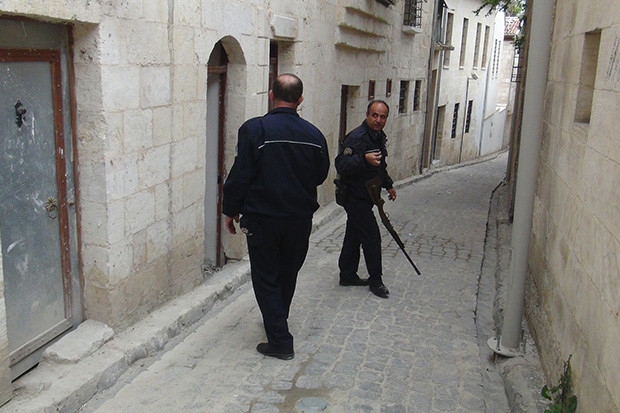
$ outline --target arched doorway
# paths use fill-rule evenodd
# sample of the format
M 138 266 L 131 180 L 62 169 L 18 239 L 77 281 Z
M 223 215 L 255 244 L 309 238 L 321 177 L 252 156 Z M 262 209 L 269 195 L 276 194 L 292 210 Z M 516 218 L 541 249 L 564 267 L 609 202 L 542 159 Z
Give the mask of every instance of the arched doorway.
M 222 200 L 222 188 L 226 175 L 226 161 L 228 154 L 234 153 L 236 131 L 240 124 L 232 124 L 231 119 L 243 119 L 245 103 L 243 99 L 238 99 L 245 96 L 245 64 L 241 50 L 238 43 L 234 38 L 226 37 L 216 43 L 209 58 L 207 74 L 206 149 L 205 212 L 205 269 L 222 267 L 226 263 L 227 257 L 224 246 L 224 233 L 221 210 Z

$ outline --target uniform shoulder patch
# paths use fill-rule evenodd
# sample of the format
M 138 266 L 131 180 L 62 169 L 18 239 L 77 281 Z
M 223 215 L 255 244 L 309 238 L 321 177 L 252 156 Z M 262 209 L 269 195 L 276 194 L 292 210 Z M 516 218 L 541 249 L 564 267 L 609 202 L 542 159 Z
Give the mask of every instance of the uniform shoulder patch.
M 349 147 L 346 147 L 343 152 L 344 155 L 347 156 L 351 156 L 353 153 L 353 149 Z

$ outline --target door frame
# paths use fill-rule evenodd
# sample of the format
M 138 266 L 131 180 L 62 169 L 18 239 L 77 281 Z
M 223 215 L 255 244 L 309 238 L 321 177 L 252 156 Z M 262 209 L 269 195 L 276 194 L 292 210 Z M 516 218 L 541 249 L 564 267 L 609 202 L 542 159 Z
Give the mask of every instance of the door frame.
M 56 172 L 56 180 L 58 195 L 58 202 L 57 209 L 59 224 L 59 232 L 64 305 L 64 313 L 65 319 L 37 336 L 17 349 L 10 353 L 10 363 L 11 367 L 30 356 L 46 344 L 65 331 L 73 327 L 74 322 L 71 262 L 69 217 L 67 195 L 67 188 L 65 146 L 62 82 L 62 66 L 60 50 L 24 49 L 0 48 L 0 62 L 46 62 L 50 64 L 52 84 L 52 94 Z

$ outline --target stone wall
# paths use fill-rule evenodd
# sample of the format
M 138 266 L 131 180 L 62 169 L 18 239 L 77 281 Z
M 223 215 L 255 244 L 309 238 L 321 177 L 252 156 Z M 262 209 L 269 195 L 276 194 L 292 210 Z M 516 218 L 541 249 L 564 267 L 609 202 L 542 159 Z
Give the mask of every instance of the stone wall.
M 495 33 L 495 14 L 488 15 L 483 11 L 477 15 L 472 12 L 481 6 L 478 0 L 459 0 L 450 3 L 448 12 L 452 17 L 451 30 L 447 29 L 446 45 L 452 48 L 441 53 L 437 65 L 439 71 L 440 85 L 437 107 L 445 106 L 445 115 L 442 124 L 437 125 L 442 134 L 439 160 L 435 159 L 435 165 L 439 166 L 456 164 L 460 162 L 474 159 L 480 155 L 480 146 L 485 118 L 495 112 L 495 93 L 489 98 L 484 98 L 488 91 L 495 91 L 500 80 L 493 69 L 494 45 L 497 38 L 503 38 L 503 13 L 498 14 L 497 18 L 500 22 L 499 35 Z M 468 101 L 473 101 L 469 130 L 465 129 Z M 455 104 L 459 104 L 455 133 L 452 134 Z M 467 22 L 467 27 L 464 35 L 465 18 Z M 485 47 L 485 30 L 488 32 Z
M 557 383 L 565 361 L 571 356 L 575 395 L 579 396 L 579 412 L 611 412 L 620 410 L 620 318 L 620 148 L 618 134 L 620 119 L 617 114 L 620 91 L 620 65 L 618 60 L 620 40 L 620 9 L 602 1 L 580 2 L 568 0 L 557 0 L 548 81 L 543 139 L 540 158 L 530 251 L 531 276 L 527 297 L 528 316 L 539 346 L 544 367 L 550 382 Z
M 213 216 L 216 205 L 204 187 L 214 179 L 206 162 L 214 138 L 209 135 L 208 64 L 220 43 L 228 58 L 223 153 L 225 170 L 229 169 L 234 159 L 237 129 L 245 119 L 266 113 L 267 107 L 270 42 L 279 44 L 278 73 L 294 72 L 305 82 L 305 99 L 299 114 L 319 126 L 329 141 L 332 160 L 337 155 L 341 85 L 350 85 L 347 131 L 361 123 L 368 101 L 368 82 L 376 81 L 376 98 L 385 99 L 395 109 L 399 103 L 398 82 L 422 80 L 425 93 L 433 2 L 423 2 L 423 30 L 413 33 L 402 29 L 403 1 L 388 8 L 375 1 L 294 1 L 240 0 L 229 2 L 198 0 L 169 0 L 87 1 L 71 2 L 55 0 L 43 3 L 2 1 L 0 14 L 17 18 L 31 18 L 72 27 L 76 138 L 77 144 L 81 274 L 85 318 L 102 321 L 120 331 L 172 298 L 190 290 L 205 279 L 205 239 L 214 235 L 205 230 L 205 216 Z M 389 137 L 390 171 L 395 180 L 408 177 L 418 170 L 424 125 L 424 111 L 399 113 L 393 109 L 386 131 Z M 227 259 L 242 259 L 245 254 L 244 237 L 224 235 L 222 242 Z M 333 200 L 333 171 L 318 195 L 323 206 Z M 387 96 L 385 86 L 388 78 L 393 80 L 392 94 Z M 409 94 L 406 107 L 411 107 L 413 96 Z

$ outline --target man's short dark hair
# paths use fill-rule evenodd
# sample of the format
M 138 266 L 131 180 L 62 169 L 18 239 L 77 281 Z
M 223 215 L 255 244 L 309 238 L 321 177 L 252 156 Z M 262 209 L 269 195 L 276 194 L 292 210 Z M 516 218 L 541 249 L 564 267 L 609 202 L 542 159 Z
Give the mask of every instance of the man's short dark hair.
M 371 107 L 376 103 L 379 103 L 385 105 L 388 110 L 388 115 L 390 110 L 390 109 L 388 104 L 385 101 L 376 99 L 377 100 L 374 100 L 370 101 L 367 107 L 366 115 L 370 114 Z
M 299 77 L 293 74 L 281 74 L 273 80 L 272 91 L 274 99 L 280 100 L 291 103 L 297 103 L 302 95 L 303 93 L 303 83 Z

